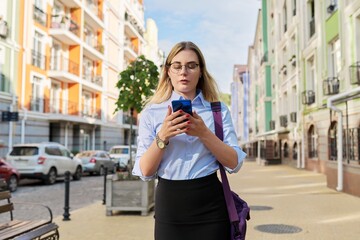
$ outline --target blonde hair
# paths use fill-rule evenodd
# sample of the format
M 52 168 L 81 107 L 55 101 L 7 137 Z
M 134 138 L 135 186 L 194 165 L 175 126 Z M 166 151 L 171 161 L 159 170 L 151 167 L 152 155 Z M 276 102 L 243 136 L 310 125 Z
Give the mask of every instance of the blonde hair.
M 198 47 L 193 43 L 189 41 L 184 41 L 176 44 L 171 50 L 169 54 L 161 71 L 160 79 L 154 94 L 149 100 L 148 98 L 147 104 L 161 103 L 169 99 L 171 96 L 173 88 L 168 72 L 171 62 L 176 55 L 180 52 L 184 50 L 191 50 L 195 52 L 198 57 L 201 74 L 201 76 L 197 85 L 196 88 L 201 90 L 204 97 L 207 101 L 211 102 L 215 101 L 219 101 L 219 94 L 218 87 L 214 79 L 207 70 L 205 60 L 203 55 Z

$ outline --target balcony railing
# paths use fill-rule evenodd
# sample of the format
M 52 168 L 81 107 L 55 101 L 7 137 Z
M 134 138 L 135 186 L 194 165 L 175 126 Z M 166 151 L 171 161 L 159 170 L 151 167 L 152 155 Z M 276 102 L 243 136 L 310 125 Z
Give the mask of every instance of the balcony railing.
M 311 90 L 307 90 L 303 92 L 302 93 L 302 103 L 307 105 L 311 105 L 311 104 L 315 103 L 315 92 Z
M 34 50 L 32 50 L 32 65 L 42 69 L 45 70 L 46 70 L 46 56 L 44 55 L 40 52 L 38 52 Z
M 297 121 L 297 113 L 295 112 L 291 112 L 290 115 L 290 121 L 296 123 Z
M 89 104 L 82 104 L 82 110 L 81 112 L 83 117 L 89 117 L 99 119 L 101 119 L 101 109 L 98 109 Z
M 323 81 L 323 91 L 324 95 L 331 95 L 339 93 L 339 79 L 336 77 L 329 77 Z
M 129 23 L 137 32 L 140 36 L 143 36 L 143 30 L 142 30 L 134 17 L 126 12 L 125 13 L 125 21 Z
M 357 62 L 349 67 L 350 73 L 350 80 L 351 84 L 355 84 L 360 85 L 360 61 Z
M 63 71 L 71 73 L 75 75 L 79 75 L 79 64 L 76 63 L 72 61 L 67 58 L 60 56 L 51 56 L 50 70 L 57 71 Z
M 44 102 L 44 112 L 46 113 L 50 113 L 54 114 L 56 113 L 66 115 L 78 116 L 78 103 L 65 100 L 63 99 L 55 98 L 53 99 L 45 99 Z
M 42 112 L 44 111 L 44 100 L 43 98 L 35 97 L 31 97 L 30 99 L 29 108 L 31 111 Z
M 35 5 L 34 6 L 33 19 L 37 22 L 46 27 L 47 25 L 47 13 L 42 9 Z
M 287 127 L 288 122 L 288 118 L 287 115 L 281 115 L 280 118 L 280 126 L 285 127 Z
M 0 36 L 1 38 L 5 38 L 7 37 L 9 32 L 8 29 L 9 31 L 8 27 L 8 23 L 4 20 L 0 20 Z
M 123 115 L 123 124 L 130 124 L 131 117 L 127 115 Z M 137 124 L 137 119 L 134 117 L 132 117 L 132 124 L 135 125 Z

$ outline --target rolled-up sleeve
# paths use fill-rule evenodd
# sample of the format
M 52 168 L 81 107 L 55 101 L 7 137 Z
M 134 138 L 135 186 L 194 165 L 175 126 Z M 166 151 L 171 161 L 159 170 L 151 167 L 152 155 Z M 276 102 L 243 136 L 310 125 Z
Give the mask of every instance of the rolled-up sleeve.
M 138 176 L 143 180 L 145 181 L 149 181 L 155 178 L 156 174 L 152 176 L 144 176 L 141 171 L 140 164 L 140 159 L 150 146 L 153 141 L 155 137 L 155 135 L 152 118 L 151 114 L 149 114 L 149 109 L 144 109 L 141 114 L 139 124 L 139 131 L 138 129 L 139 134 L 137 144 L 137 151 L 135 159 L 135 163 L 132 172 L 133 175 Z
M 225 143 L 230 146 L 236 151 L 238 160 L 237 166 L 233 169 L 226 167 L 224 168 L 230 173 L 235 173 L 239 171 L 241 167 L 246 156 L 246 153 L 239 147 L 236 133 L 233 124 L 230 112 L 227 106 L 222 103 L 222 115 L 223 121 L 224 143 Z

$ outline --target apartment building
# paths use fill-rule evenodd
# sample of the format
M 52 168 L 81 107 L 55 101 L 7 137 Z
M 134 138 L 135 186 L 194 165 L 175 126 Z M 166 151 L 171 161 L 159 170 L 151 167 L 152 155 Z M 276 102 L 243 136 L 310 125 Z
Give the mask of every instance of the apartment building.
M 340 1 L 332 0 L 304 0 L 300 1 L 292 0 L 263 0 L 258 22 L 253 46 L 250 47 L 248 63 L 251 82 L 250 91 L 251 113 L 256 115 L 250 118 L 249 127 L 256 130 L 249 135 L 251 140 L 247 143 L 257 161 L 267 164 L 281 163 L 327 174 L 327 186 L 359 196 L 360 192 L 356 184 L 360 179 L 359 163 L 360 143 L 360 45 L 360 2 L 353 0 Z
M 119 73 L 144 52 L 146 41 L 144 37 L 145 28 L 143 0 L 20 0 L 14 1 L 6 0 L 1 2 L 0 16 L 5 19 L 11 34 L 0 39 L 0 69 L 6 80 L 0 94 L 2 117 L 5 111 L 18 113 L 16 121 L 1 122 L 2 156 L 14 143 L 27 143 L 45 141 L 55 141 L 63 144 L 74 152 L 90 149 L 107 149 L 116 144 L 129 144 L 130 126 L 130 113 L 115 112 L 115 102 L 118 96 L 116 85 Z M 133 135 L 135 135 L 137 129 L 135 125 Z M 9 50 L 2 51 L 3 47 Z

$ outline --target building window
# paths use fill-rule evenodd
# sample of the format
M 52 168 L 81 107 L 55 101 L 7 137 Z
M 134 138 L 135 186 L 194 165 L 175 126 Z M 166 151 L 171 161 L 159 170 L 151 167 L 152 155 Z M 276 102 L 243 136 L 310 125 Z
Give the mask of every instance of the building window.
M 42 88 L 41 84 L 42 80 L 40 77 L 34 76 L 33 75 L 32 82 L 32 94 L 30 104 L 30 108 L 32 111 L 43 112 L 43 103 Z
M 285 1 L 283 9 L 283 23 L 284 29 L 283 27 L 284 33 L 287 32 L 287 10 L 286 1 Z
M 314 57 L 311 57 L 307 62 L 307 71 L 306 86 L 306 90 L 310 90 L 315 91 L 316 77 L 315 61 Z
M 292 15 L 295 16 L 296 14 L 296 0 L 292 0 Z
M 38 32 L 36 31 L 35 30 L 34 37 L 32 55 L 32 65 L 45 70 L 45 57 L 43 53 L 44 46 L 43 41 L 44 36 Z
M 317 143 L 316 145 L 317 135 L 315 134 L 315 130 L 314 125 L 311 125 L 308 131 L 308 154 L 309 158 L 316 158 L 317 156 Z
M 337 39 L 331 42 L 329 48 L 329 68 L 330 76 L 328 77 L 336 77 L 338 76 L 341 69 L 341 60 L 340 41 L 338 37 Z
M 329 160 L 337 160 L 337 122 L 333 121 L 330 126 L 328 135 L 329 147 Z
M 310 0 L 309 2 L 308 0 L 308 13 L 309 33 L 309 38 L 311 38 L 315 33 L 315 2 L 314 0 Z

